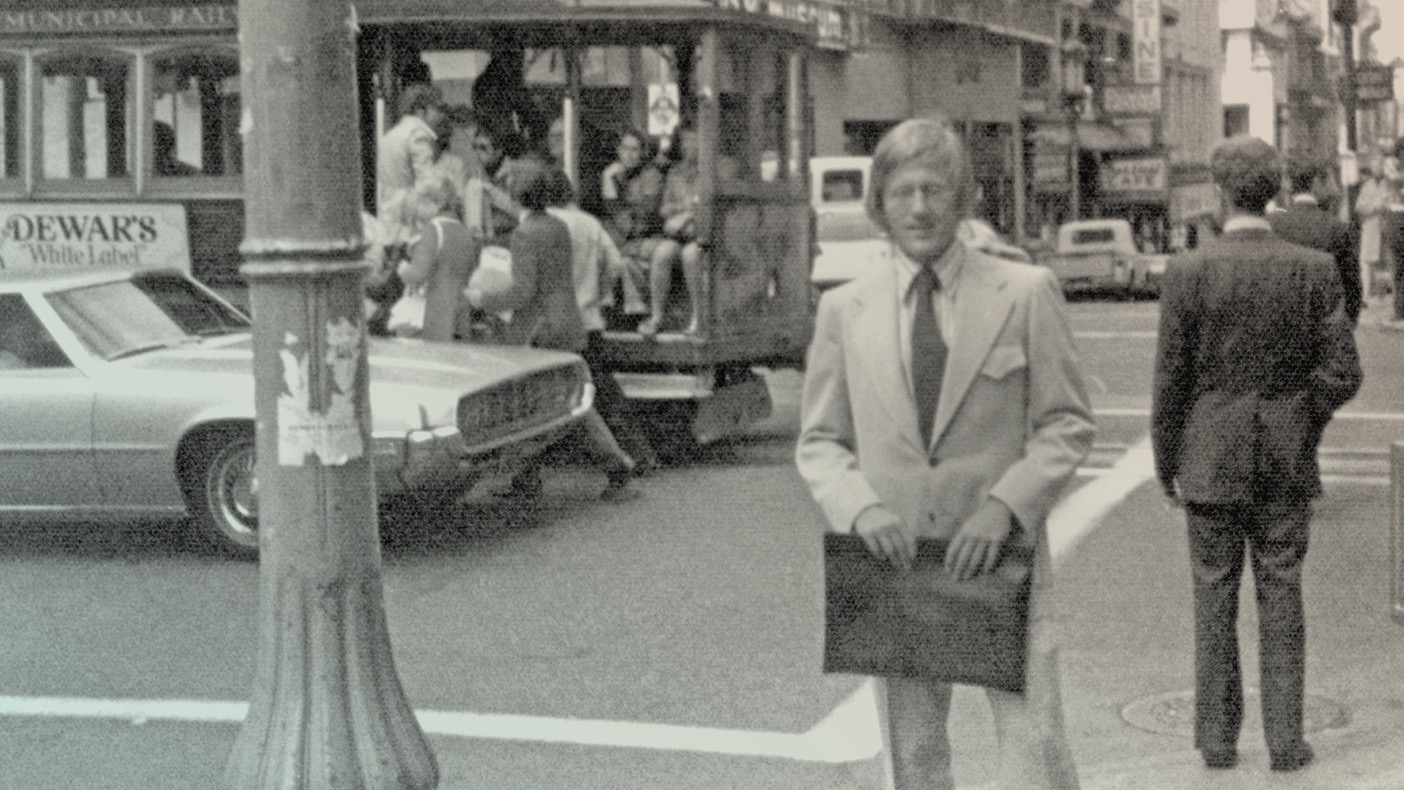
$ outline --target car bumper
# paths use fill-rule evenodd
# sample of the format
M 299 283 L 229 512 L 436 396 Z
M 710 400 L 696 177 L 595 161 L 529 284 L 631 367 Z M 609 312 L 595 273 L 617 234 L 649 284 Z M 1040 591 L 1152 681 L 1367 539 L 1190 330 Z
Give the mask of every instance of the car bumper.
M 554 444 L 589 413 L 593 406 L 594 385 L 586 384 L 580 403 L 568 413 L 535 427 L 528 433 L 496 438 L 489 442 L 469 446 L 457 427 L 449 426 L 405 432 L 384 432 L 373 435 L 375 478 L 379 494 L 430 488 L 464 488 L 483 475 L 519 465 Z

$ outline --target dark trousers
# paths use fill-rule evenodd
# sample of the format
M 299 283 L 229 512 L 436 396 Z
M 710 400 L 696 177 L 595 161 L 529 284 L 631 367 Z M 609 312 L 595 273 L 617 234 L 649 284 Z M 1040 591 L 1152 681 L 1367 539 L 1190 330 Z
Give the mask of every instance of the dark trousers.
M 650 468 L 657 465 L 656 456 L 649 440 L 628 416 L 626 398 L 618 383 L 603 362 L 601 345 L 602 339 L 601 332 L 593 331 L 588 334 L 587 346 L 581 354 L 591 372 L 595 390 L 595 408 L 607 426 L 622 450 L 632 458 L 636 465 Z
M 1198 749 L 1235 749 L 1243 719 L 1243 687 L 1237 637 L 1238 596 L 1246 546 L 1252 565 L 1259 620 L 1261 705 L 1267 746 L 1272 753 L 1291 749 L 1301 742 L 1305 667 L 1305 633 L 1300 570 L 1308 547 L 1310 504 L 1304 501 L 1241 504 L 1189 503 L 1187 522 L 1194 590 L 1196 699 L 1195 744 Z

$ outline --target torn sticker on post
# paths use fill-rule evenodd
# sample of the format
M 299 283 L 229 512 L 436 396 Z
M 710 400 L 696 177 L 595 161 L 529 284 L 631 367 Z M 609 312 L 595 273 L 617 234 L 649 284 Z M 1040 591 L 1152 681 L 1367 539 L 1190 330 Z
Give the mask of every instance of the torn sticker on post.
M 279 466 L 303 466 L 309 456 L 315 456 L 323 466 L 340 466 L 365 455 L 365 436 L 353 398 L 360 365 L 364 364 L 361 352 L 361 336 L 356 326 L 343 317 L 328 323 L 326 364 L 332 375 L 321 378 L 323 392 L 312 393 L 309 372 L 309 354 L 295 352 L 300 340 L 291 333 L 285 335 L 284 347 L 280 352 L 285 392 L 278 397 L 278 436 Z M 325 403 L 325 408 L 318 410 L 317 403 Z

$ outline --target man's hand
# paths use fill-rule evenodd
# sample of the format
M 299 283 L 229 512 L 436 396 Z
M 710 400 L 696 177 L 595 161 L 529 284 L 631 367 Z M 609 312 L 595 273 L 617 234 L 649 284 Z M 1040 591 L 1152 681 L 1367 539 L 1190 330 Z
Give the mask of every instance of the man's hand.
M 981 573 L 992 571 L 997 566 L 1002 547 L 1012 528 L 1012 513 L 1003 502 L 988 496 L 975 512 L 961 527 L 949 545 L 944 562 L 945 570 L 963 581 Z
M 863 538 L 869 549 L 875 555 L 887 558 L 895 568 L 904 570 L 910 568 L 916 556 L 916 533 L 904 524 L 897 515 L 882 505 L 873 505 L 863 510 L 855 520 L 854 531 Z

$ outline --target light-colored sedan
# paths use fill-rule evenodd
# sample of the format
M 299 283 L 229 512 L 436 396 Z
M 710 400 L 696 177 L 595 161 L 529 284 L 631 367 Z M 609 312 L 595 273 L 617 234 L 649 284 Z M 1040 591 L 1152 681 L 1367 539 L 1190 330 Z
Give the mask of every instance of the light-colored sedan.
M 257 550 L 257 483 L 254 473 L 254 388 L 250 318 L 203 286 L 178 271 L 87 270 L 82 272 L 0 273 L 0 515 L 97 518 L 187 514 L 217 546 L 248 556 Z M 461 495 L 484 471 L 506 471 L 549 446 L 591 411 L 594 392 L 587 367 L 577 355 L 515 347 L 372 339 L 369 348 L 372 439 L 369 447 L 379 495 L 417 491 L 436 499 Z

